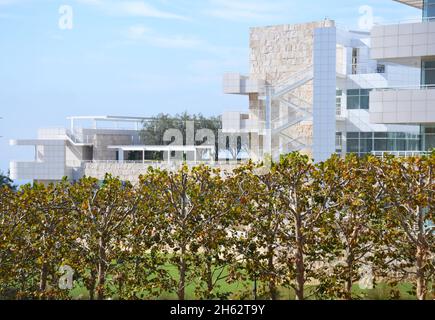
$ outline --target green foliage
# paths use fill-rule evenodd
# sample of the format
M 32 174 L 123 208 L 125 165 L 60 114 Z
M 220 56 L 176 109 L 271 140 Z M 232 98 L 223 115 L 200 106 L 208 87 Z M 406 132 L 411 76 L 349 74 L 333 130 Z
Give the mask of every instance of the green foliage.
M 166 114 L 159 114 L 151 121 L 146 121 L 143 123 L 143 127 L 140 134 L 142 140 L 148 145 L 164 145 L 170 143 L 163 141 L 164 133 L 169 129 L 176 129 L 181 132 L 184 140 L 184 144 L 188 144 L 185 140 L 187 136 L 186 131 L 187 131 L 186 124 L 187 121 L 194 121 L 194 130 L 203 129 L 208 129 L 212 131 L 217 139 L 219 130 L 221 129 L 221 121 L 219 117 L 206 117 L 201 114 L 189 114 L 185 112 L 174 116 Z M 153 158 L 157 160 L 161 159 L 161 155 L 156 152 L 151 152 Z M 199 144 L 203 142 L 194 142 Z
M 5 187 L 7 187 L 13 190 L 16 190 L 16 186 L 14 185 L 12 180 L 9 177 L 9 175 L 6 175 L 2 172 L 0 172 L 0 188 Z
M 185 167 L 171 172 L 151 168 L 141 176 L 136 186 L 107 175 L 103 182 L 87 177 L 73 184 L 66 181 L 48 185 L 36 184 L 22 186 L 17 192 L 7 186 L 0 189 L 0 299 L 68 299 L 80 290 L 88 299 L 149 299 L 167 297 L 207 299 L 277 299 L 282 298 L 311 299 L 416 298 L 422 300 L 434 295 L 435 263 L 434 259 L 435 231 L 431 225 L 434 220 L 434 179 L 435 155 L 418 158 L 360 158 L 351 155 L 343 159 L 336 156 L 322 163 L 314 164 L 308 157 L 295 153 L 283 157 L 263 175 L 257 175 L 260 164 L 248 163 L 240 166 L 232 172 L 224 172 L 204 166 L 192 168 Z M 75 273 L 73 290 L 63 290 L 58 286 L 63 275 L 59 268 L 66 265 L 71 266 Z M 374 289 L 357 289 L 363 269 L 371 272 Z M 406 288 L 399 283 L 409 283 Z

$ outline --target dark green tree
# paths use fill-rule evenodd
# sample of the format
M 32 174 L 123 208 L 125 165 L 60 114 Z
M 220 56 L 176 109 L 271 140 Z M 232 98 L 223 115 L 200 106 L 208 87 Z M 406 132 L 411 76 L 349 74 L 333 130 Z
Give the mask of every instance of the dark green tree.
M 9 175 L 6 175 L 2 172 L 0 172 L 0 187 L 5 186 L 10 188 L 11 189 L 16 190 L 16 186 L 13 184 L 13 180 L 11 179 L 10 179 Z

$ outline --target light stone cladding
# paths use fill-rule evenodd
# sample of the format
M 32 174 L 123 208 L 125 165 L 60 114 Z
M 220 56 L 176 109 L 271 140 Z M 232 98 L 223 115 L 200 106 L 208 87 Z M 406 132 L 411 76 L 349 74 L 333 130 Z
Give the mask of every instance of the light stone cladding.
M 174 163 L 168 164 L 164 162 L 146 163 L 140 163 L 138 162 L 134 163 L 118 162 L 112 161 L 114 162 L 92 162 L 84 163 L 83 170 L 84 175 L 96 178 L 100 180 L 104 179 L 106 173 L 110 173 L 112 176 L 117 177 L 124 181 L 129 181 L 133 183 L 137 183 L 140 175 L 146 174 L 149 168 L 158 168 L 162 170 L 176 170 L 180 168 L 182 164 L 180 163 Z M 211 167 L 218 167 L 223 172 L 233 170 L 237 164 L 225 163 L 205 163 Z M 190 167 L 197 165 L 199 163 L 186 163 Z
M 379 90 L 371 92 L 370 97 L 370 121 L 373 123 L 396 124 L 420 124 L 435 125 L 435 88 L 431 89 L 417 89 L 403 89 Z
M 371 32 L 371 58 L 377 60 L 388 60 L 409 63 L 408 61 L 404 61 L 405 58 L 415 58 L 411 63 L 418 62 L 421 57 L 435 56 L 435 21 L 428 21 L 426 22 L 388 25 L 382 26 L 375 26 Z
M 421 132 L 423 136 L 426 127 L 435 125 L 435 85 L 432 80 L 425 81 L 424 73 L 421 69 L 423 61 L 435 61 L 435 20 L 424 18 L 420 23 L 397 24 L 374 27 L 371 33 L 371 40 L 372 44 L 371 57 L 380 61 L 390 61 L 402 66 L 414 66 L 418 71 L 419 79 L 411 85 L 400 85 L 389 84 L 370 93 L 370 122 L 381 124 L 413 124 L 421 126 Z M 422 136 L 423 144 L 422 151 L 430 150 L 425 141 L 426 137 Z M 412 6 L 413 1 L 399 1 Z M 421 8 L 422 0 L 417 7 Z
M 65 145 L 66 145 L 65 141 L 59 140 L 44 140 L 30 140 L 14 141 L 14 145 L 35 145 L 35 161 L 21 161 L 11 162 L 10 167 L 10 178 L 15 179 L 42 180 L 60 180 L 67 175 L 66 162 Z
M 140 142 L 138 131 L 129 130 L 97 129 L 78 129 L 73 132 L 64 128 L 50 128 L 38 130 L 38 139 L 30 139 L 12 140 L 10 145 L 25 146 L 35 146 L 35 161 L 12 161 L 10 164 L 10 175 L 12 179 L 42 181 L 56 181 L 66 177 L 71 180 L 77 180 L 84 174 L 82 165 L 86 161 L 96 160 L 115 161 L 117 158 L 116 150 L 110 149 L 107 146 L 124 144 L 129 145 Z
M 329 28 L 320 28 L 315 30 L 314 63 L 314 84 L 313 119 L 314 123 L 313 148 L 313 156 L 316 161 L 325 161 L 336 151 L 336 104 L 337 72 L 336 67 L 337 53 L 337 32 L 335 27 Z

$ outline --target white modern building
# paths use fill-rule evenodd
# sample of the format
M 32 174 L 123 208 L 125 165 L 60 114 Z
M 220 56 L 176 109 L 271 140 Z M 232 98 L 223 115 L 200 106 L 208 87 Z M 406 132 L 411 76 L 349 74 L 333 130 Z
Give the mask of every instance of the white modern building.
M 399 2 L 422 9 L 422 21 L 374 27 L 370 32 L 348 30 L 337 26 L 332 20 L 293 25 L 283 25 L 252 28 L 250 32 L 250 71 L 248 75 L 229 73 L 224 75 L 223 84 L 224 94 L 246 95 L 248 104 L 244 111 L 228 111 L 222 114 L 222 131 L 226 134 L 244 137 L 249 157 L 259 161 L 269 155 L 276 159 L 282 154 L 297 151 L 310 155 L 317 161 L 325 160 L 335 153 L 377 154 L 391 153 L 404 156 L 424 153 L 435 146 L 435 0 L 404 0 Z M 189 145 L 152 146 L 141 140 L 140 126 L 148 118 L 116 117 L 72 117 L 70 129 L 41 129 L 38 134 L 38 139 L 10 141 L 14 145 L 35 145 L 35 160 L 31 162 L 11 162 L 10 169 L 12 179 L 29 179 L 45 182 L 56 181 L 65 176 L 74 181 L 84 175 L 101 178 L 108 172 L 127 180 L 134 180 L 150 166 L 172 168 L 179 165 L 174 159 L 174 153 L 183 154 L 192 164 L 214 158 L 214 144 L 197 146 L 194 142 Z M 163 161 L 158 162 L 147 160 L 146 152 L 163 152 Z M 77 125 L 82 121 L 91 121 L 92 125 L 86 129 Z M 101 127 L 101 123 L 116 124 L 110 128 Z M 119 124 L 130 124 L 129 128 L 120 128 Z M 229 163 L 212 163 L 222 166 Z
M 107 172 L 124 180 L 137 181 L 139 175 L 145 173 L 150 166 L 169 169 L 178 168 L 183 161 L 179 161 L 180 155 L 184 155 L 196 164 L 202 161 L 209 163 L 213 160 L 214 145 L 194 145 L 190 146 L 178 145 L 148 145 L 142 140 L 140 132 L 144 122 L 154 120 L 150 118 L 110 116 L 81 116 L 77 117 L 69 117 L 72 126 L 68 129 L 60 128 L 39 129 L 37 139 L 19 140 L 11 140 L 9 144 L 17 146 L 33 146 L 35 150 L 35 159 L 31 161 L 14 161 L 10 163 L 10 175 L 11 179 L 32 180 L 43 183 L 48 183 L 58 181 L 65 177 L 72 181 L 77 180 L 84 176 L 88 176 L 103 179 Z M 163 161 L 150 160 L 150 153 L 161 153 Z
M 416 84 L 408 86 L 396 86 L 392 84 L 388 87 L 372 91 L 370 95 L 370 121 L 374 123 L 394 125 L 409 124 L 414 124 L 420 127 L 420 148 L 424 151 L 435 149 L 435 0 L 400 0 L 399 2 L 422 10 L 422 22 L 396 24 L 374 27 L 371 33 L 372 48 L 371 53 L 371 58 L 386 63 L 393 63 L 403 66 L 413 66 L 419 69 L 420 77 Z
M 416 23 L 387 26 L 375 26 L 371 32 L 352 31 L 338 27 L 331 20 L 295 25 L 283 25 L 250 29 L 250 75 L 231 73 L 224 76 L 224 93 L 247 95 L 250 107 L 245 111 L 228 111 L 223 114 L 223 130 L 227 132 L 241 132 L 249 135 L 250 148 L 260 158 L 270 153 L 275 160 L 280 154 L 296 151 L 307 153 L 317 161 L 325 160 L 334 153 L 356 153 L 360 155 L 371 153 L 382 155 L 387 152 L 399 155 L 421 154 L 435 147 L 433 122 L 435 113 L 434 89 L 435 65 L 435 36 L 433 32 L 434 0 L 418 1 L 400 1 L 423 10 L 423 19 Z

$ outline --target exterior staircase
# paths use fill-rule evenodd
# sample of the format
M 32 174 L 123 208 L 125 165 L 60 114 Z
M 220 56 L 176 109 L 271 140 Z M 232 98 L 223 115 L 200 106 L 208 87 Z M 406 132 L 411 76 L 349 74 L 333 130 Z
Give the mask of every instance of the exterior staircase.
M 298 151 L 303 149 L 309 147 L 309 142 L 303 137 L 293 137 L 284 131 L 305 121 L 312 121 L 312 104 L 299 97 L 292 93 L 294 91 L 313 79 L 313 69 L 311 65 L 309 68 L 300 71 L 292 75 L 288 80 L 273 87 L 271 91 L 272 92 L 270 97 L 274 102 L 278 102 L 280 105 L 288 108 L 291 113 L 292 114 L 272 120 L 271 126 L 272 128 L 272 135 L 278 135 L 284 139 L 285 143 L 281 146 L 284 152 L 288 152 Z
M 308 67 L 310 68 L 305 69 L 294 74 L 286 81 L 282 83 L 275 86 L 274 94 L 273 94 L 272 98 L 275 99 L 284 95 L 307 83 L 308 82 L 313 79 L 314 75 L 313 71 L 313 67 Z

